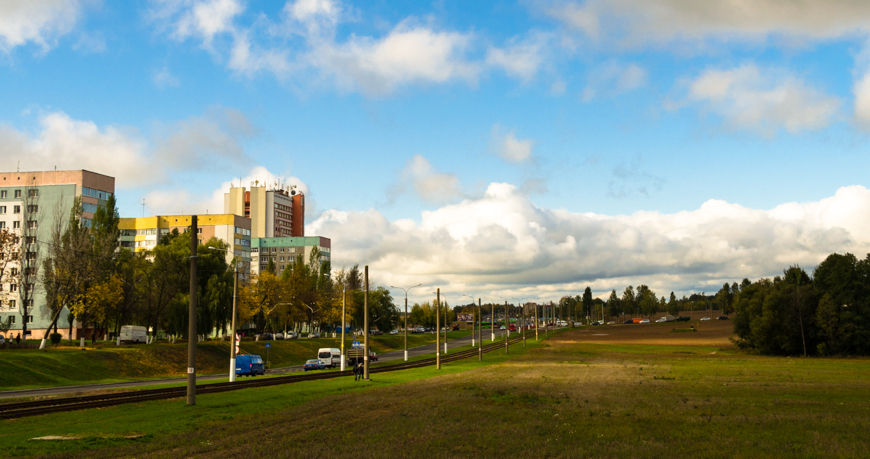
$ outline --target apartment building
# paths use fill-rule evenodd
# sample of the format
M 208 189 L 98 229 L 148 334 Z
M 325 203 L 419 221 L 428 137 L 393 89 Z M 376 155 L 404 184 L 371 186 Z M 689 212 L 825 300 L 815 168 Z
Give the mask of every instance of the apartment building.
M 242 263 L 241 268 L 246 271 L 251 261 L 251 219 L 233 214 L 206 214 L 197 216 L 197 232 L 200 243 L 204 243 L 214 237 L 228 245 L 226 256 L 229 264 L 236 256 Z M 192 219 L 190 215 L 176 215 L 172 216 L 159 216 L 132 218 L 121 218 L 119 222 L 120 238 L 120 247 L 137 252 L 153 249 L 158 243 L 160 239 L 176 229 L 180 232 L 185 232 L 189 230 Z
M 44 290 L 37 285 L 38 271 L 48 251 L 46 244 L 51 238 L 51 231 L 56 222 L 56 218 L 67 219 L 75 197 L 81 197 L 83 211 L 81 222 L 84 226 L 90 226 L 97 208 L 104 205 L 115 189 L 115 178 L 86 170 L 67 170 L 63 171 L 10 172 L 0 173 L 0 228 L 15 231 L 22 239 L 21 266 L 13 267 L 19 275 L 18 282 L 1 286 L 0 297 L 0 320 L 6 321 L 11 317 L 13 324 L 8 334 L 15 335 L 21 331 L 26 320 L 28 338 L 36 339 L 44 337 L 53 318 L 46 304 Z M 66 337 L 68 331 L 61 325 L 57 330 Z M 60 314 L 64 319 L 69 312 L 65 307 Z M 23 309 L 27 309 L 26 317 Z
M 320 252 L 320 262 L 331 261 L 331 239 L 317 236 L 309 237 L 289 237 L 255 238 L 251 239 L 251 254 L 252 258 L 251 267 L 252 274 L 258 274 L 267 268 L 270 258 L 275 266 L 276 273 L 280 273 L 295 261 L 297 256 L 301 255 L 304 262 L 308 263 L 312 249 L 317 248 Z
M 272 187 L 260 186 L 259 182 L 252 182 L 250 189 L 231 186 L 229 192 L 224 194 L 224 213 L 247 217 L 251 219 L 252 238 L 291 237 L 304 237 L 304 218 L 305 196 L 294 186 L 286 186 L 275 183 Z

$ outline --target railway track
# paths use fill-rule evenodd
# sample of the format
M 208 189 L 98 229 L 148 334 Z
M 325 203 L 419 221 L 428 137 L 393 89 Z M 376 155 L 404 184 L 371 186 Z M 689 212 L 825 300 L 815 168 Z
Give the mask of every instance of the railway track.
M 85 396 L 57 398 L 0 405 L 0 419 L 12 419 L 61 412 L 104 407 L 154 400 L 172 399 L 186 396 L 186 387 L 119 392 Z M 197 385 L 196 390 L 197 395 L 239 390 L 248 388 L 265 387 L 307 381 L 338 378 L 353 375 L 352 370 L 273 377 L 242 381 Z M 436 357 L 422 360 L 391 365 L 370 367 L 369 373 L 374 374 L 430 366 L 435 364 Z M 442 364 L 464 359 L 478 355 L 478 347 L 441 357 Z M 490 344 L 482 347 L 484 353 L 495 351 L 504 347 L 504 341 Z M 509 339 L 510 345 L 522 342 L 522 336 Z

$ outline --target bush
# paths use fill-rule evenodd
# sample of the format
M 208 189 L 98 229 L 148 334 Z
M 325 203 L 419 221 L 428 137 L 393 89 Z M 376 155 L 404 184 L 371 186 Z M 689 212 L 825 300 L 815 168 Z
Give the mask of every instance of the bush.
M 52 333 L 50 336 L 51 344 L 56 345 L 60 344 L 62 337 L 62 335 L 58 333 Z

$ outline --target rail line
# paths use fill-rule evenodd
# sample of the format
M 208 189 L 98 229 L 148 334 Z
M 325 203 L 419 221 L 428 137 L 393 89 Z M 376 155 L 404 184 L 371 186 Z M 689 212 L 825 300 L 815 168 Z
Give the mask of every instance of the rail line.
M 187 387 L 174 387 L 176 388 L 151 389 L 84 396 L 49 399 L 0 405 L 0 419 L 12 419 L 61 412 L 93 408 L 98 408 L 145 401 L 177 398 L 186 396 Z M 265 387 L 307 381 L 329 379 L 353 375 L 352 370 L 273 377 L 255 380 L 196 385 L 196 395 L 224 392 L 259 387 Z M 437 359 L 433 357 L 416 361 L 370 368 L 369 373 L 380 373 L 432 366 Z M 475 348 L 448 355 L 441 356 L 441 364 L 477 356 L 480 348 Z M 484 354 L 504 347 L 504 340 L 482 346 Z M 509 339 L 510 344 L 519 343 L 523 339 L 521 334 L 519 337 Z

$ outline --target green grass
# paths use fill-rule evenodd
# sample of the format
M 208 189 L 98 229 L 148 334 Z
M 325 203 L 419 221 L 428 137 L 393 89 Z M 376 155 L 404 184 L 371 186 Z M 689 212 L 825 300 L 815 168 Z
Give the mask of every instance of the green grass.
M 858 458 L 870 456 L 870 359 L 777 358 L 748 355 L 713 347 L 587 344 L 573 342 L 569 331 L 549 335 L 558 338 L 528 346 L 512 346 L 510 357 L 498 352 L 486 354 L 482 365 L 475 358 L 447 365 L 440 371 L 430 368 L 373 375 L 373 382 L 359 384 L 348 378 L 200 396 L 196 407 L 185 407 L 183 400 L 151 402 L 98 410 L 5 421 L 0 424 L 0 456 L 45 455 L 60 457 L 334 457 L 491 457 L 496 454 L 512 457 L 703 458 L 757 457 Z M 27 441 L 39 435 L 88 435 L 86 440 L 46 443 Z M 138 440 L 99 438 L 135 432 L 147 434 Z
M 187 364 L 187 342 L 172 344 L 162 342 L 154 345 L 128 345 L 116 346 L 112 343 L 100 343 L 83 349 L 68 345 L 49 348 L 43 351 L 33 349 L 0 351 L 0 391 L 111 382 L 185 376 Z M 262 355 L 264 359 L 268 356 L 273 368 L 300 365 L 310 358 L 316 357 L 317 349 L 325 347 L 340 347 L 340 339 L 334 338 L 271 341 L 271 348 L 267 353 L 264 341 L 243 341 L 240 346 L 243 353 Z M 229 360 L 229 342 L 203 342 L 197 345 L 197 373 L 203 375 L 227 372 Z M 370 337 L 370 348 L 379 354 L 404 348 L 404 335 Z M 411 348 L 435 342 L 435 334 L 408 335 L 408 344 Z M 470 334 L 462 331 L 448 333 L 448 339 L 455 339 Z M 349 336 L 346 341 L 347 348 L 352 344 L 353 340 Z

